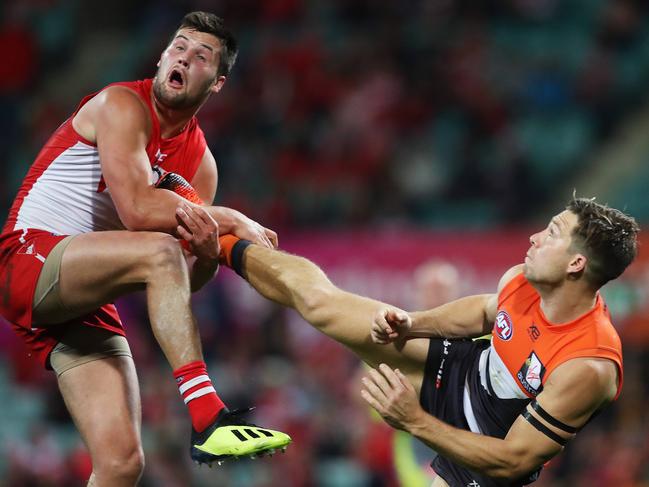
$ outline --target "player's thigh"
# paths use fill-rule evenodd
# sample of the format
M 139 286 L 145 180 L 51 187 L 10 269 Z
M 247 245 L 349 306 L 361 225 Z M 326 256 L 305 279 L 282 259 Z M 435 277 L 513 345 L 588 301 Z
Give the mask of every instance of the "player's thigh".
M 318 308 L 313 317 L 322 332 L 349 348 L 365 362 L 370 366 L 375 367 L 382 363 L 401 370 L 419 390 L 423 379 L 424 369 L 428 353 L 429 339 L 413 339 L 387 345 L 379 345 L 374 343 L 371 338 L 370 332 L 373 321 L 378 312 L 388 306 L 381 302 L 338 289 L 332 288 L 324 295 L 320 296 L 314 304 Z
M 59 280 L 61 302 L 70 310 L 89 311 L 114 300 L 120 296 L 139 289 L 143 289 L 153 270 L 174 259 L 184 263 L 179 243 L 170 235 L 152 232 L 106 231 L 78 235 L 69 243 L 62 256 Z
M 79 431 L 91 454 L 95 468 L 102 462 L 126 461 L 141 456 L 141 439 L 140 435 L 141 411 L 138 382 L 132 358 L 125 356 L 114 356 L 88 362 L 65 371 L 58 378 L 59 387 L 66 405 Z

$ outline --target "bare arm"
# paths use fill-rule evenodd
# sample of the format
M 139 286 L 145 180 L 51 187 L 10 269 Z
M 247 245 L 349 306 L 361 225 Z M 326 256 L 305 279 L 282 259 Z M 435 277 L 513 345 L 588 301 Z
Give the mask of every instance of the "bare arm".
M 220 234 L 231 234 L 271 248 L 276 248 L 278 244 L 277 234 L 271 230 L 250 219 L 242 213 L 231 208 L 220 206 L 209 206 L 205 208 L 213 219 L 218 222 Z M 215 160 L 210 150 L 207 147 L 201 163 L 194 178 L 191 183 L 201 197 L 204 202 L 211 205 L 214 200 L 218 179 L 218 174 Z
M 475 337 L 490 333 L 497 313 L 498 295 L 507 283 L 522 271 L 522 266 L 518 265 L 509 269 L 501 278 L 498 286 L 497 293 L 465 297 L 426 311 L 411 313 L 412 325 L 409 335 L 416 336 L 431 336 L 452 338 Z
M 184 200 L 173 192 L 155 188 L 151 183 L 151 167 L 145 150 L 150 134 L 150 119 L 147 109 L 137 95 L 129 89 L 117 86 L 106 89 L 91 101 L 92 105 L 84 114 L 95 137 L 100 158 L 103 176 L 121 220 L 128 230 L 138 230 L 161 231 L 174 235 L 177 224 L 175 214 L 176 207 Z
M 176 208 L 185 200 L 174 192 L 154 187 L 151 183 L 151 168 L 145 149 L 150 136 L 150 118 L 146 107 L 136 94 L 127 88 L 116 86 L 102 91 L 82 109 L 73 122 L 89 140 L 96 140 L 105 181 L 121 220 L 127 229 L 137 231 L 160 231 L 176 235 Z M 237 211 L 222 207 L 205 206 L 205 210 L 217 221 L 223 233 L 231 233 L 264 246 L 272 247 L 277 245 L 277 235 Z M 210 151 L 206 150 L 193 182 L 200 187 L 199 193 L 209 204 L 213 201 L 216 190 L 217 178 L 216 165 Z M 192 203 L 186 203 L 195 208 L 200 207 Z
M 409 313 L 405 316 L 391 308 L 384 309 L 376 316 L 372 328 L 372 337 L 375 343 L 386 344 L 402 337 L 441 337 L 448 338 L 477 337 L 490 333 L 497 313 L 498 294 L 507 283 L 522 271 L 522 265 L 518 265 L 509 269 L 502 277 L 498 286 L 498 293 L 469 296 L 445 304 L 429 310 Z
M 196 191 L 199 196 L 206 206 L 206 211 L 218 222 L 220 233 L 224 234 L 229 233 L 233 233 L 239 223 L 245 216 L 236 211 L 226 207 L 212 206 L 215 198 L 218 184 L 218 172 L 216 162 L 214 157 L 207 146 L 199 166 L 190 184 Z
M 513 480 L 530 474 L 563 449 L 561 445 L 538 430 L 520 415 L 504 439 L 484 436 L 450 426 L 427 413 L 420 406 L 413 385 L 399 372 L 381 364 L 380 371 L 371 370 L 369 378 L 364 379 L 363 397 L 376 409 L 391 426 L 407 431 L 450 460 L 467 468 L 491 477 Z M 613 362 L 605 359 L 582 358 L 572 360 L 558 367 L 546 383 L 544 390 L 536 399 L 546 412 L 566 425 L 579 428 L 585 424 L 594 412 L 612 400 L 616 392 L 617 368 Z M 550 425 L 528 406 L 530 414 L 557 435 L 565 439 L 570 439 L 574 436 Z
M 212 243 L 215 254 L 203 254 L 203 258 L 199 258 L 193 253 L 186 252 L 185 256 L 190 272 L 191 288 L 192 292 L 199 290 L 214 277 L 218 269 L 218 255 L 219 251 L 218 238 L 219 231 L 224 227 L 225 222 L 219 222 L 208 211 L 208 215 L 199 215 L 192 211 L 192 207 L 187 205 L 178 215 L 188 229 L 191 221 L 196 225 L 191 233 L 182 234 L 182 229 L 178 229 L 181 236 L 191 244 L 194 239 L 203 240 L 213 238 Z M 214 200 L 218 184 L 218 174 L 216 162 L 210 150 L 206 147 L 204 155 L 191 183 L 201 200 L 206 203 L 211 204 Z M 209 221 L 209 217 L 215 220 L 214 228 Z
M 447 338 L 476 337 L 489 333 L 494 324 L 490 316 L 489 310 L 497 295 L 493 294 L 485 294 L 465 297 L 437 307 L 430 310 L 410 313 L 412 324 L 407 336 L 420 337 L 443 337 Z

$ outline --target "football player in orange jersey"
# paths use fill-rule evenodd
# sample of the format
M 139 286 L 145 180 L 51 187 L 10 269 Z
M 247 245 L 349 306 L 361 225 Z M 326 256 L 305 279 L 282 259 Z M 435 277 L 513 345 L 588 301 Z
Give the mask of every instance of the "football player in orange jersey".
M 638 226 L 630 216 L 587 199 L 574 199 L 543 230 L 532 235 L 525 263 L 509 269 L 502 277 L 496 293 L 465 297 L 426 311 L 407 313 L 401 309 L 338 289 L 316 265 L 306 259 L 269 249 L 229 236 L 220 237 L 225 262 L 267 298 L 297 310 L 311 325 L 344 345 L 373 368 L 364 380 L 363 397 L 394 427 L 411 433 L 439 453 L 432 464 L 439 476 L 434 486 L 523 486 L 535 481 L 543 464 L 562 450 L 564 446 L 596 413 L 619 395 L 623 380 L 621 346 L 599 289 L 609 280 L 617 278 L 635 258 Z M 490 332 L 491 340 L 470 340 Z

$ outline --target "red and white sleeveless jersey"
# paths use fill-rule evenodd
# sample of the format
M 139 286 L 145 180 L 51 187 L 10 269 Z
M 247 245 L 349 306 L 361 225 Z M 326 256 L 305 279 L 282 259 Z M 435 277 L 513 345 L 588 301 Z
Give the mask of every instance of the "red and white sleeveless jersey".
M 2 233 L 6 233 L 31 228 L 45 230 L 56 234 L 69 235 L 97 231 L 124 229 L 108 189 L 103 181 L 99 155 L 96 145 L 80 136 L 72 127 L 72 120 L 81 107 L 98 93 L 94 93 L 84 98 L 73 115 L 60 126 L 43 147 L 22 183 Z M 191 182 L 206 150 L 204 135 L 194 116 L 179 135 L 169 139 L 161 139 L 159 121 L 153 107 L 151 97 L 152 79 L 139 81 L 117 83 L 113 85 L 124 86 L 136 92 L 148 107 L 152 121 L 152 131 L 146 150 L 152 168 L 158 166 L 169 172 L 176 172 Z M 156 176 L 152 170 L 152 183 Z

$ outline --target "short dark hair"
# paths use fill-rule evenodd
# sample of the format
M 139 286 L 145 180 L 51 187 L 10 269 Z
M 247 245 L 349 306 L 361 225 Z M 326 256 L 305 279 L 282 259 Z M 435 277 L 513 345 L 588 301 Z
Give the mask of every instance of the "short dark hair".
M 185 28 L 210 34 L 214 36 L 220 40 L 221 46 L 220 59 L 217 74 L 220 76 L 227 76 L 230 72 L 236 60 L 238 53 L 238 44 L 233 34 L 225 27 L 223 19 L 212 13 L 200 11 L 195 11 L 189 13 L 184 16 L 174 36 L 174 38 L 178 30 Z
M 578 222 L 572 234 L 573 246 L 585 255 L 588 260 L 584 274 L 585 278 L 597 288 L 620 276 L 637 255 L 637 236 L 640 229 L 634 218 L 616 209 L 597 203 L 593 199 L 573 197 L 566 208 L 578 217 Z

